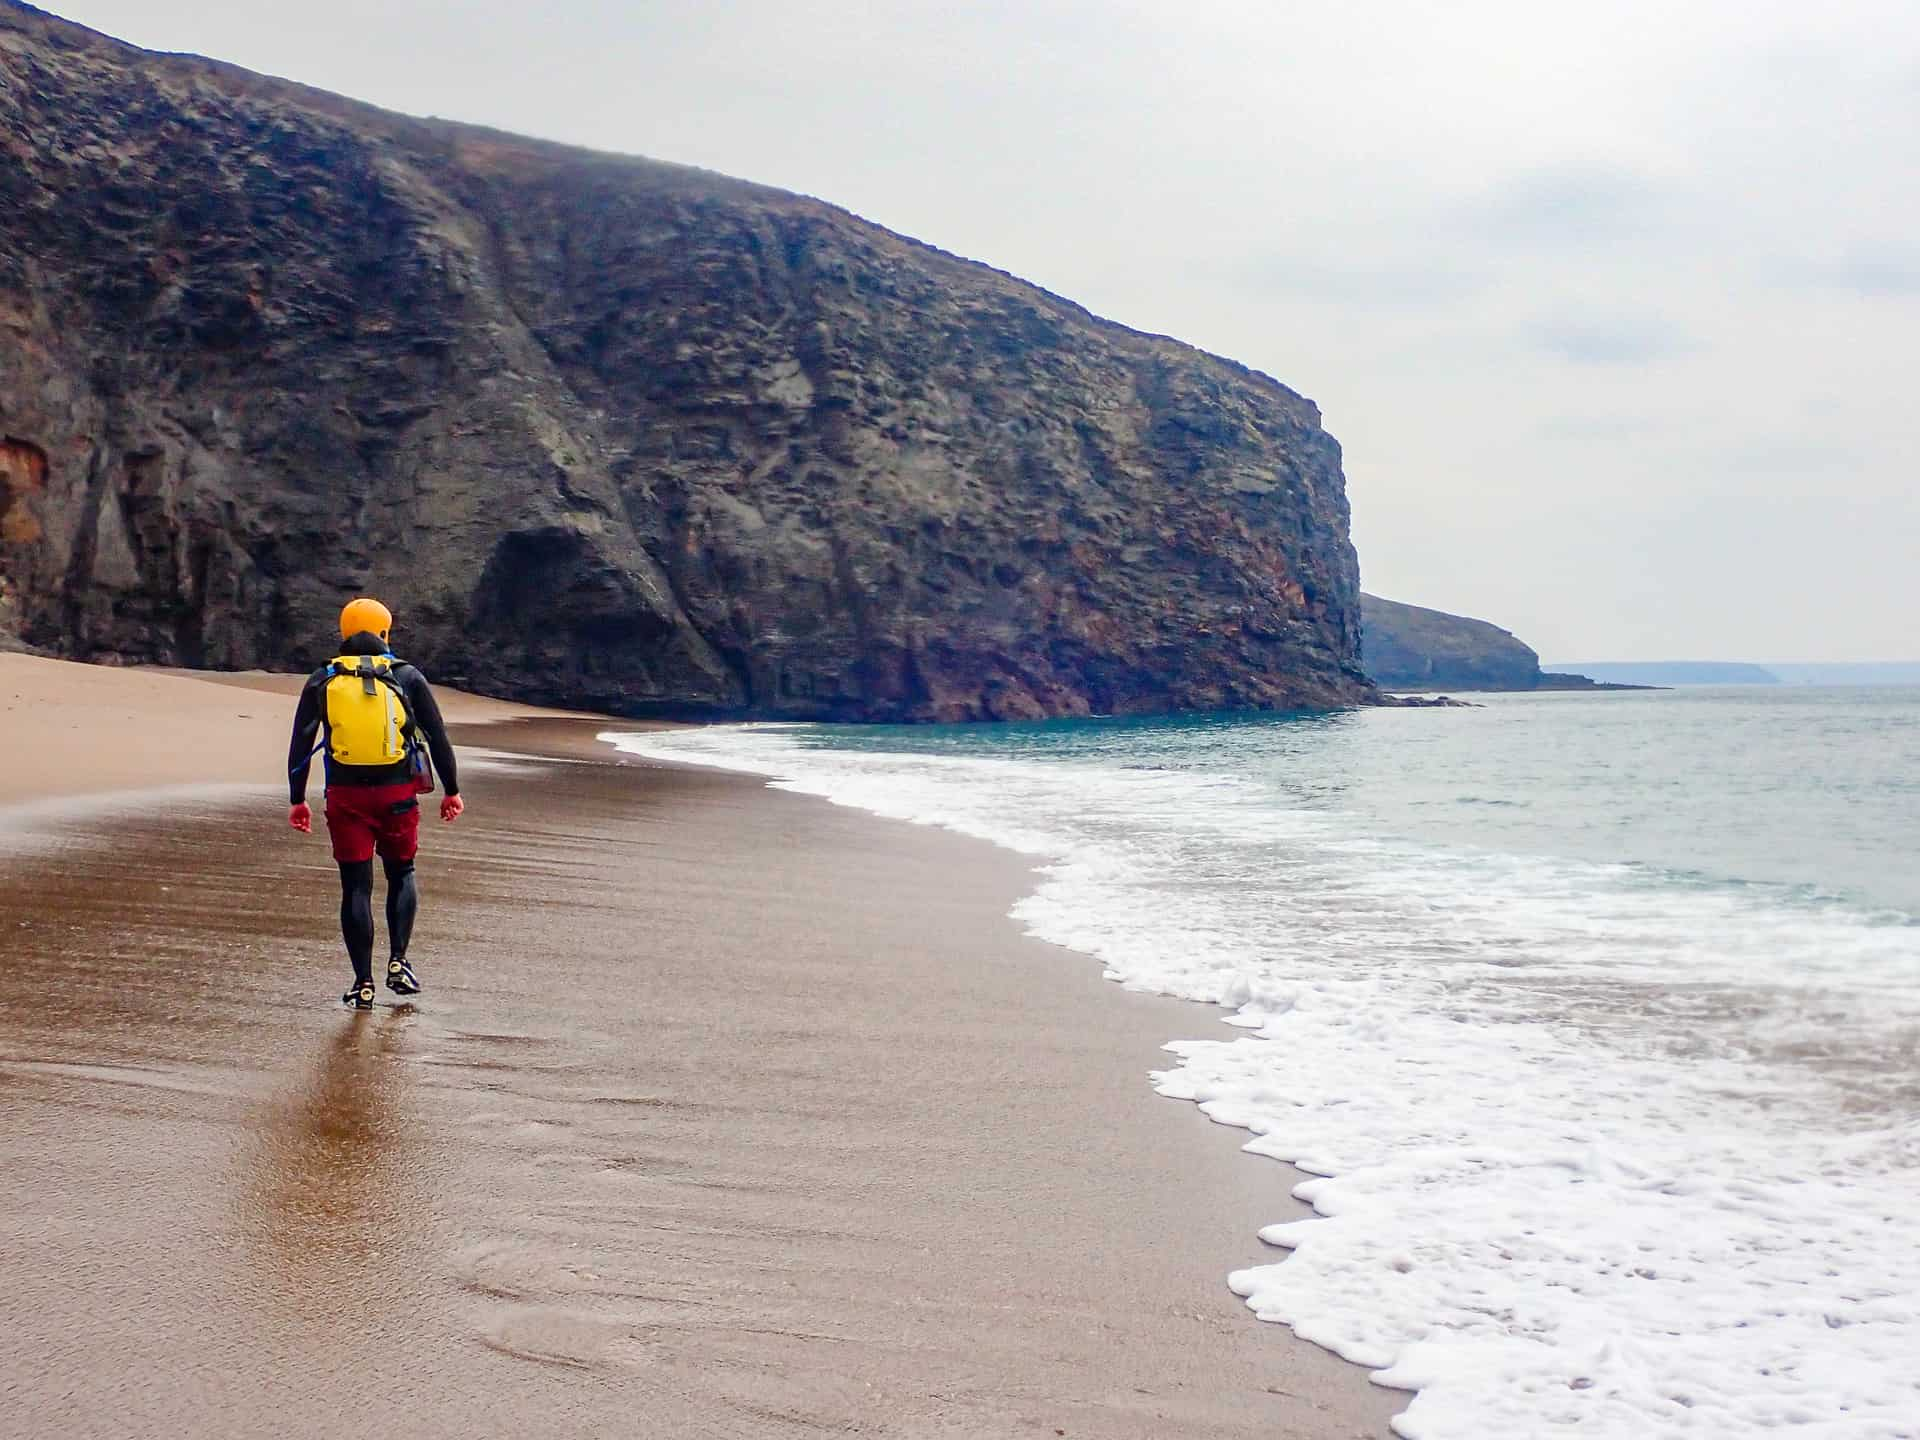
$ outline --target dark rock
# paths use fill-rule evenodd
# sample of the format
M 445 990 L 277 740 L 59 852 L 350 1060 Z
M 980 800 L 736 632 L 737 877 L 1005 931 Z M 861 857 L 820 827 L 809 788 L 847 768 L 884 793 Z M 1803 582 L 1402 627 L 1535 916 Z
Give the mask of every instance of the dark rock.
M 1487 622 L 1387 600 L 1368 594 L 1362 596 L 1363 629 L 1362 656 L 1369 675 L 1384 689 L 1455 689 L 1520 690 L 1533 689 L 1541 673 L 1537 654 L 1508 631 Z
M 1389 707 L 1414 708 L 1482 708 L 1471 702 L 1456 699 L 1448 695 L 1402 694 L 1387 693 L 1383 695 L 1382 704 Z
M 1619 688 L 1662 688 L 1691 685 L 1779 685 L 1782 678 L 1763 666 L 1740 662 L 1686 661 L 1656 662 L 1593 662 L 1589 666 L 1597 677 L 1619 683 Z
M 1614 683 L 1584 674 L 1543 670 L 1532 688 L 1540 690 L 1639 690 L 1665 688 L 1656 686 Z
M 0 629 L 66 655 L 226 667 L 304 667 L 328 651 L 341 598 L 367 590 L 394 606 L 403 649 L 440 678 L 494 694 L 614 709 L 947 721 L 1208 708 L 1323 708 L 1372 699 L 1358 662 L 1360 615 L 1340 456 L 1312 404 L 1268 378 L 1164 338 L 1130 332 L 1010 277 L 891 234 L 819 202 L 693 170 L 391 114 L 209 61 L 145 53 L 0 0 Z
M 1368 675 L 1385 691 L 1450 689 L 1476 691 L 1600 690 L 1643 688 L 1601 683 L 1583 675 L 1541 671 L 1537 654 L 1510 632 L 1488 622 L 1409 605 L 1366 594 L 1361 596 L 1363 620 L 1362 656 Z

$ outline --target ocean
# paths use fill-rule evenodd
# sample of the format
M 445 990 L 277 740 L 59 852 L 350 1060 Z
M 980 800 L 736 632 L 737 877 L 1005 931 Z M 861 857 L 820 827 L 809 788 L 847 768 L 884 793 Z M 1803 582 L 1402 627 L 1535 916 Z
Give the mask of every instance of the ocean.
M 1794 1436 L 1920 1438 L 1920 688 L 1796 688 L 1486 696 L 1472 709 L 1087 720 L 936 728 L 752 725 L 620 737 L 624 748 L 660 758 L 762 773 L 784 788 L 981 837 L 1037 858 L 1037 889 L 1014 912 L 1032 934 L 1095 958 L 1118 984 L 1226 1007 L 1171 1041 L 1157 1089 L 1251 1133 L 1246 1147 L 1316 1176 L 1295 1190 L 1319 1216 L 1265 1228 L 1274 1261 L 1224 1277 L 1255 1311 L 1417 1393 L 1396 1428 L 1411 1440 Z

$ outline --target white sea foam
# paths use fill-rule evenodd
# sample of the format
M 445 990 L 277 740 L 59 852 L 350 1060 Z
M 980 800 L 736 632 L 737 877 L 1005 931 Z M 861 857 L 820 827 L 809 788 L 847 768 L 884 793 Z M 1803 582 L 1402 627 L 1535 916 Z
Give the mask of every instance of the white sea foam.
M 758 726 L 618 737 L 632 752 L 776 776 L 777 785 L 900 819 L 942 825 L 1047 859 L 1041 886 L 1014 911 L 1036 936 L 1096 955 L 1120 984 L 1230 1006 L 1237 1038 L 1181 1042 L 1157 1087 L 1255 1135 L 1247 1147 L 1319 1175 L 1295 1190 L 1321 1217 L 1261 1232 L 1290 1256 L 1228 1277 L 1253 1310 L 1417 1393 L 1395 1429 L 1410 1440 L 1504 1440 L 1569 1433 L 1591 1440 L 1796 1434 L 1828 1440 L 1915 1440 L 1920 1427 L 1920 1132 L 1913 1089 L 1920 1022 L 1920 930 L 1905 916 L 1648 875 L 1632 867 L 1423 847 L 1284 803 L 1231 775 L 812 747 L 794 727 Z

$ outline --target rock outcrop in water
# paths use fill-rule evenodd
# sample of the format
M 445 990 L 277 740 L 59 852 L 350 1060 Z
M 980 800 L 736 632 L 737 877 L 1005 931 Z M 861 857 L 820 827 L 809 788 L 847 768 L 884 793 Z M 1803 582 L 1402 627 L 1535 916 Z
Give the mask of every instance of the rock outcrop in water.
M 1621 682 L 1635 688 L 1653 688 L 1693 685 L 1776 685 L 1782 683 L 1781 676 L 1766 667 L 1745 662 L 1656 661 L 1652 662 L 1583 662 L 1583 668 L 1590 668 L 1597 679 Z
M 1032 286 L 892 234 L 823 203 L 701 172 L 403 117 L 208 61 L 148 54 L 0 0 L 0 629 L 64 656 L 227 667 L 307 665 L 327 650 L 340 597 L 364 589 L 391 599 L 406 651 L 438 677 L 492 694 L 613 708 L 931 721 L 1223 707 L 1330 707 L 1374 698 L 1358 662 L 1360 607 L 1339 453 L 1312 404 L 1266 377 L 1171 341 L 1114 326 Z
M 1439 690 L 1518 691 L 1548 689 L 1632 689 L 1640 686 L 1600 684 L 1585 675 L 1542 671 L 1536 652 L 1505 629 L 1486 622 L 1362 594 L 1361 601 L 1363 621 L 1362 658 L 1373 682 L 1388 690 Z

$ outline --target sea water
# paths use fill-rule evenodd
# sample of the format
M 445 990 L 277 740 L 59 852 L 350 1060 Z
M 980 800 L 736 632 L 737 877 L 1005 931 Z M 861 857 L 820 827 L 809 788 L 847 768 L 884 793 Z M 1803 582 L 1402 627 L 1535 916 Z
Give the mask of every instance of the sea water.
M 1220 1038 L 1177 1038 L 1157 1088 L 1253 1135 L 1246 1148 L 1318 1176 L 1295 1189 L 1319 1217 L 1267 1227 L 1274 1261 L 1226 1277 L 1253 1310 L 1417 1393 L 1396 1428 L 1411 1440 L 1499 1440 L 1503 1437 L 1920 1437 L 1920 689 L 1734 689 L 1487 697 L 1480 708 L 922 728 L 743 726 L 621 738 L 629 750 L 765 774 L 784 787 L 898 818 L 947 826 L 1041 858 L 1038 888 L 1014 912 L 1033 934 L 1096 957 L 1119 984 L 1227 1006 Z

